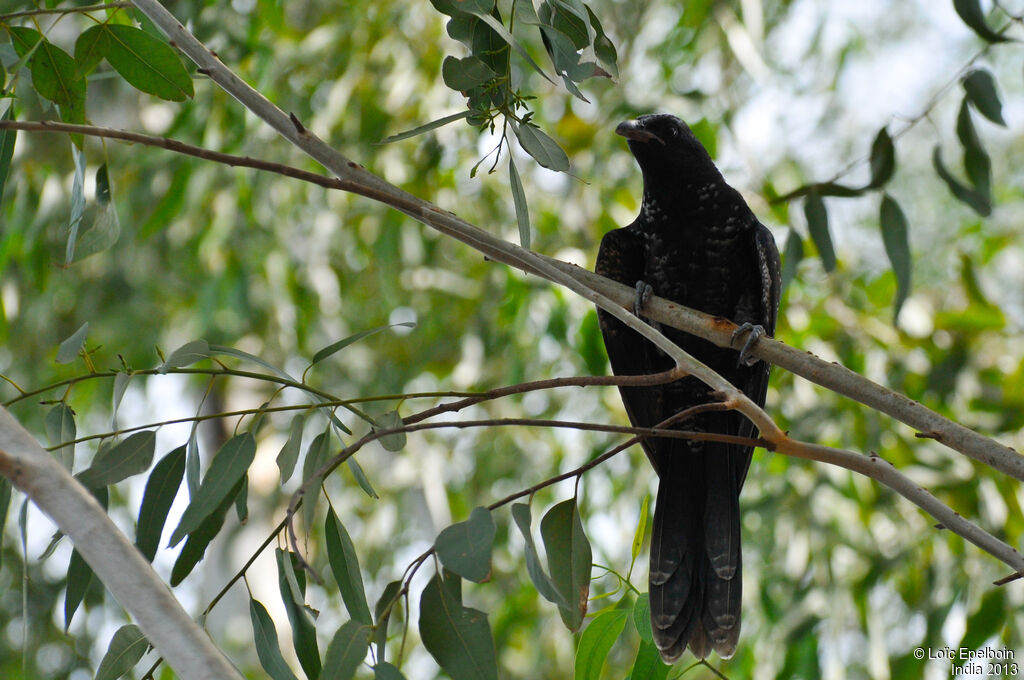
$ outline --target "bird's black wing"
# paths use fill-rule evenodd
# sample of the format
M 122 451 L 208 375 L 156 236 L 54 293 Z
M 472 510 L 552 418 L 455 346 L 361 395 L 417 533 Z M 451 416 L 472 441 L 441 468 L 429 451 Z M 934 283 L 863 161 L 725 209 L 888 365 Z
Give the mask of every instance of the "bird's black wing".
M 611 367 L 615 375 L 643 375 L 670 369 L 673 363 L 647 340 L 606 311 L 598 309 L 599 321 Z M 595 266 L 596 273 L 631 287 L 644 278 L 644 262 L 643 237 L 633 225 L 607 232 L 602 239 Z M 621 387 L 620 392 L 629 420 L 638 427 L 651 427 L 671 415 L 665 413 L 664 401 L 660 391 L 647 388 Z M 649 442 L 644 439 L 643 446 L 656 470 L 658 465 Z

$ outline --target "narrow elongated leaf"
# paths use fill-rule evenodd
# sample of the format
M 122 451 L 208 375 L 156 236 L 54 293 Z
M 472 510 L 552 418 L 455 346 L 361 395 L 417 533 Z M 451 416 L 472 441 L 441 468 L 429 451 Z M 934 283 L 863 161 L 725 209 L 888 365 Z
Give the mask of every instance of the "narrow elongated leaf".
M 804 258 L 804 251 L 803 240 L 796 230 L 791 229 L 787 237 L 784 247 L 783 260 L 783 264 L 781 276 L 781 286 L 783 291 L 795 276 L 799 262 Z
M 987 216 L 991 214 L 991 204 L 987 197 L 975 190 L 965 185 L 949 172 L 942 160 L 941 149 L 938 145 L 933 149 L 932 162 L 936 172 L 956 198 L 970 207 L 981 216 Z
M 632 667 L 629 680 L 666 680 L 671 667 L 662 662 L 659 651 L 653 642 L 646 640 L 641 640 L 636 658 Z
M 574 680 L 599 680 L 604 663 L 611 648 L 622 632 L 629 616 L 629 610 L 616 609 L 607 611 L 595 617 L 583 631 L 577 648 L 574 667 Z
M 631 564 L 636 561 L 642 548 L 646 531 L 650 500 L 650 495 L 646 493 L 642 501 L 639 520 L 635 531 L 631 549 Z
M 513 158 L 512 154 L 509 154 L 509 169 L 510 183 L 519 232 L 521 246 L 526 249 L 530 248 L 531 239 L 529 210 L 524 188 Z
M 393 611 L 400 606 L 400 598 L 403 584 L 401 580 L 388 583 L 376 604 L 374 612 L 376 629 L 374 639 L 377 657 L 379 662 L 384 660 L 388 625 Z
M 895 169 L 895 150 L 892 139 L 885 127 L 878 132 L 872 146 L 870 156 L 871 179 L 868 188 L 879 188 L 889 181 Z
M 486 614 L 478 610 L 464 607 L 461 600 L 461 581 L 456 575 L 442 580 L 441 574 L 435 574 L 422 593 L 420 603 L 419 632 L 424 645 L 445 672 L 455 680 L 497 680 L 497 666 L 494 644 Z
M 220 531 L 227 513 L 233 502 L 235 496 L 241 489 L 244 480 L 239 480 L 223 500 L 202 522 L 195 530 L 190 533 L 172 568 L 170 583 L 175 586 L 182 582 L 191 572 L 205 554 L 205 550 Z
M 356 550 L 346 530 L 335 514 L 333 508 L 329 508 L 325 525 L 325 539 L 329 562 L 346 607 L 353 620 L 368 625 L 373 623 L 367 602 Z
M 321 671 L 321 663 L 314 625 L 303 606 L 303 602 L 293 597 L 286 573 L 286 560 L 290 563 L 294 573 L 293 554 L 276 548 L 275 555 L 277 560 L 279 588 L 292 630 L 293 645 L 297 656 L 305 674 L 310 678 L 318 678 Z M 300 569 L 298 577 L 300 589 L 304 589 L 305 579 Z
M 457 523 L 445 528 L 437 537 L 435 544 L 438 557 L 447 569 L 470 581 L 483 582 L 490 578 L 491 568 L 491 557 L 496 527 L 490 511 L 482 507 L 476 507 L 471 511 L 470 518 L 466 521 Z
M 161 366 L 157 369 L 159 373 L 164 374 L 174 368 L 178 368 L 188 366 L 197 362 L 210 356 L 210 349 L 208 343 L 204 340 L 197 340 L 186 343 L 172 352 Z
M 309 483 L 303 502 L 302 512 L 304 525 L 307 529 L 312 526 L 312 522 L 315 516 L 317 502 L 321 491 L 322 476 L 312 481 L 324 464 L 329 460 L 331 452 L 331 433 L 326 430 L 315 437 L 306 453 L 303 469 L 303 484 Z
M 966 93 L 967 98 L 977 111 L 991 121 L 1002 126 L 1007 127 L 1002 114 L 1002 105 L 992 73 L 986 69 L 979 68 L 973 70 L 961 81 Z
M 85 561 L 77 550 L 73 550 L 67 572 L 64 609 L 64 631 L 67 632 L 75 612 L 81 603 L 93 577 L 93 572 L 91 568 Z
M 517 503 L 512 506 L 512 516 L 525 541 L 525 556 L 528 573 L 539 594 L 550 602 L 559 606 L 568 608 L 568 602 L 559 592 L 541 565 L 539 555 L 532 535 L 531 524 L 532 524 L 530 506 L 525 503 Z
M 975 128 L 970 113 L 966 97 L 961 104 L 957 120 L 957 134 L 964 150 L 964 166 L 968 177 L 977 192 L 985 197 L 987 202 L 991 203 L 991 161 Z
M 882 200 L 880 208 L 880 221 L 884 246 L 897 280 L 897 291 L 894 303 L 893 319 L 894 323 L 904 302 L 909 294 L 911 287 L 911 278 L 912 264 L 909 244 L 908 225 L 905 215 L 897 202 L 889 194 L 884 194 Z
M 314 365 L 327 358 L 344 348 L 362 339 L 392 327 L 399 326 L 410 328 L 414 328 L 416 326 L 415 322 L 403 322 L 395 324 L 389 324 L 366 330 L 353 334 L 326 347 L 317 352 L 310 363 L 310 366 Z
M 997 33 L 990 28 L 986 20 L 980 5 L 980 0 L 953 0 L 954 9 L 966 25 L 983 39 L 989 42 L 1002 42 L 1007 40 L 1007 38 Z
M 366 495 L 375 500 L 379 498 L 368 478 L 363 470 L 354 456 L 347 458 L 346 463 L 355 480 Z
M 388 137 L 380 142 L 382 144 L 389 144 L 423 134 L 439 128 L 453 122 L 467 118 L 473 113 L 471 110 L 465 110 L 460 112 L 443 117 L 414 128 Z
M 136 27 L 116 24 L 106 24 L 108 37 L 103 45 L 105 58 L 129 84 L 142 91 L 170 101 L 183 101 L 193 96 L 194 90 L 191 78 L 177 53 L 168 45 L 157 38 Z
M 8 178 L 12 159 L 16 141 L 17 130 L 0 130 L 0 199 L 2 197 L 7 178 Z M 13 109 L 13 105 L 10 105 L 3 116 L 3 120 L 13 120 L 14 116 Z
M 572 631 L 579 630 L 587 609 L 592 561 L 591 547 L 585 535 L 575 499 L 569 499 L 554 506 L 547 512 L 541 522 L 541 532 L 553 584 L 570 606 L 566 607 L 560 606 L 559 611 L 565 625 Z
M 172 534 L 170 541 L 172 547 L 188 534 L 197 529 L 202 522 L 222 503 L 243 479 L 255 456 L 256 446 L 252 434 L 247 432 L 233 437 L 226 442 L 216 454 L 198 490 L 183 514 L 178 526 Z
M 136 546 L 148 561 L 152 561 L 158 548 L 165 522 L 174 499 L 179 489 L 184 474 L 186 446 L 182 445 L 173 450 L 162 458 L 155 466 L 147 482 L 138 516 L 136 534 Z
M 650 643 L 653 643 L 653 634 L 650 619 L 650 614 L 649 593 L 642 593 L 637 599 L 634 604 L 633 611 L 633 619 L 635 627 L 642 641 Z
M 385 413 L 375 419 L 373 429 L 376 431 L 400 428 L 404 425 L 403 421 L 397 410 L 393 410 Z M 378 441 L 384 449 L 394 452 L 402 450 L 406 446 L 407 437 L 406 433 L 400 431 L 379 437 Z
M 295 675 L 285 661 L 282 654 L 276 629 L 272 620 L 263 604 L 257 600 L 250 598 L 250 615 L 254 636 L 253 640 L 262 667 L 273 680 L 297 680 Z
M 356 671 L 365 659 L 368 651 L 371 628 L 357 621 L 348 621 L 337 630 L 330 643 L 326 652 L 320 677 L 326 680 L 348 680 L 354 676 Z
M 66 470 L 73 470 L 75 445 L 67 442 L 72 442 L 76 437 L 76 428 L 73 410 L 62 402 L 53 407 L 47 414 L 44 421 L 48 440 L 52 446 L 65 444 L 54 450 L 54 455 Z
M 85 154 L 79 146 L 74 146 L 71 151 L 75 167 L 74 171 L 71 196 L 71 207 L 69 219 L 68 234 L 65 249 L 65 264 L 69 265 L 75 260 L 75 250 L 78 239 L 78 232 L 81 226 L 85 208 L 85 199 L 84 188 L 86 163 Z
M 70 336 L 60 343 L 57 353 L 56 359 L 57 363 L 66 364 L 74 360 L 84 346 L 89 327 L 89 323 L 85 322 Z
M 257 356 L 241 350 L 232 347 L 217 345 L 208 345 L 209 356 L 220 355 L 224 355 L 231 356 L 255 363 L 267 369 L 277 376 L 294 382 L 298 382 L 292 376 L 282 369 Z
M 95 680 L 116 680 L 131 671 L 146 652 L 149 644 L 139 627 L 133 624 L 128 624 L 119 628 L 115 633 L 97 669 Z
M 197 429 L 199 420 L 193 422 L 189 438 L 187 442 L 186 463 L 186 481 L 190 499 L 195 497 L 200 485 L 200 471 L 201 465 Z
M 555 141 L 538 128 L 528 124 L 518 125 L 513 124 L 513 130 L 524 150 L 542 166 L 555 171 L 565 171 L 569 169 L 569 161 L 567 155 Z
M 239 522 L 244 525 L 247 521 L 248 517 L 248 508 L 247 504 L 248 492 L 248 474 L 243 477 L 238 493 L 234 495 L 234 504 Z
M 114 379 L 112 399 L 112 408 L 111 429 L 115 431 L 119 429 L 117 425 L 117 412 L 124 395 L 132 377 L 132 373 L 118 372 Z
M 80 483 L 88 488 L 93 488 L 117 483 L 129 477 L 147 471 L 154 456 L 156 435 L 155 431 L 145 430 L 133 434 L 112 447 L 102 447 L 88 469 L 76 476 Z
M 292 419 L 289 431 L 289 437 L 276 458 L 276 462 L 279 469 L 282 484 L 290 478 L 294 471 L 301 448 L 302 435 L 307 413 L 303 412 L 295 415 Z
M 826 272 L 833 272 L 836 267 L 836 258 L 829 230 L 827 211 L 821 196 L 817 192 L 812 192 L 807 195 L 804 205 L 804 211 L 812 241 L 814 242 Z

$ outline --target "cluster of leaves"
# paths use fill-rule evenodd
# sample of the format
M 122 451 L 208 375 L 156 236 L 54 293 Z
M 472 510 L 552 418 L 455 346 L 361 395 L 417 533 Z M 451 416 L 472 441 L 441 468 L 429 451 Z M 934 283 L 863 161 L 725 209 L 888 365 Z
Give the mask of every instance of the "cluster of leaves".
M 883 243 L 897 281 L 897 288 L 893 305 L 894 323 L 911 289 L 912 258 L 910 250 L 908 221 L 898 202 L 885 189 L 896 168 L 894 139 L 884 126 L 873 140 L 869 156 L 870 180 L 862 186 L 850 186 L 835 180 L 808 184 L 774 200 L 781 201 L 804 197 L 803 207 L 810 237 L 826 271 L 834 272 L 837 262 L 829 228 L 828 215 L 823 197 L 852 198 L 875 192 L 879 193 L 879 220 Z M 936 175 L 945 183 L 954 197 L 982 216 L 990 216 L 993 204 L 991 162 L 972 120 L 972 109 L 993 123 L 1006 127 L 994 75 L 987 69 L 975 66 L 959 77 L 964 94 L 956 121 L 956 134 L 963 151 L 963 166 L 968 182 L 962 182 L 943 163 L 941 145 L 936 145 L 931 156 Z M 957 0 L 954 5 L 962 20 L 983 39 L 992 44 L 1007 41 L 1006 37 L 988 27 L 977 0 Z M 804 253 L 803 241 L 797 231 L 791 231 L 785 246 L 784 284 L 791 280 Z
M 495 159 L 491 171 L 496 167 L 502 147 L 507 145 L 509 128 L 524 149 L 540 166 L 556 171 L 568 171 L 569 159 L 562 147 L 533 122 L 528 102 L 535 96 L 524 94 L 514 81 L 511 55 L 514 50 L 528 67 L 552 84 L 553 80 L 514 35 L 516 25 L 537 31 L 555 72 L 569 93 L 581 100 L 588 101 L 577 85 L 594 76 L 617 77 L 616 51 L 593 10 L 581 0 L 542 0 L 538 9 L 531 0 L 514 0 L 506 24 L 495 0 L 430 0 L 436 10 L 449 17 L 447 34 L 470 50 L 466 57 L 445 56 L 441 74 L 446 86 L 467 96 L 467 109 L 388 138 L 387 142 L 399 141 L 463 119 L 473 126 L 493 132 L 501 125 L 501 138 L 493 152 Z M 509 153 L 509 173 L 522 246 L 529 248 L 530 232 L 526 196 L 511 153 Z M 474 176 L 485 155 L 470 172 Z
M 229 437 L 213 456 L 200 480 L 196 417 L 189 440 L 163 456 L 155 465 L 156 429 L 117 429 L 117 411 L 135 372 L 126 368 L 113 374 L 113 433 L 103 436 L 89 466 L 74 477 L 106 505 L 110 487 L 150 470 L 136 520 L 136 545 L 149 562 L 157 555 L 171 506 L 185 479 L 190 500 L 167 541 L 167 549 L 185 542 L 174 563 L 169 583 L 176 587 L 192 572 L 223 528 L 232 507 L 240 523 L 247 520 L 248 473 L 256 454 L 258 433 L 271 406 L 270 400 L 254 411 L 247 430 Z M 289 620 L 296 655 L 306 677 L 352 678 L 373 647 L 375 677 L 390 680 L 403 677 L 398 666 L 387 661 L 388 621 L 407 596 L 413 576 L 429 555 L 417 561 L 402 579 L 387 584 L 371 615 L 355 545 L 333 506 L 329 502 L 323 529 L 327 560 L 349 619 L 336 630 L 324 655 L 320 654 L 316 631 L 317 611 L 306 603 L 306 565 L 299 555 L 278 548 L 276 554 L 281 598 Z M 418 627 L 423 646 L 454 680 L 479 680 L 499 677 L 494 638 L 485 612 L 463 605 L 462 581 L 490 582 L 496 526 L 491 508 L 475 507 L 466 519 L 442 530 L 433 545 L 438 571 L 420 594 Z M 547 562 L 544 568 L 533 532 L 530 503 L 512 504 L 511 516 L 523 539 L 526 570 L 539 595 L 556 606 L 566 628 L 580 631 L 587 615 L 593 557 L 575 497 L 549 507 L 539 525 Z M 577 651 L 576 678 L 598 678 L 612 646 L 622 633 L 631 610 L 641 639 L 634 677 L 664 678 L 667 672 L 653 644 L 645 598 L 635 600 L 628 576 L 619 578 L 621 598 L 598 614 L 583 632 Z M 314 525 L 324 466 L 332 459 L 335 435 L 352 434 L 333 412 L 339 404 L 312 390 L 314 404 L 283 407 L 301 411 L 292 417 L 288 437 L 276 459 L 282 486 L 292 477 L 299 460 L 306 421 L 315 410 L 327 416 L 327 426 L 306 448 L 301 477 L 309 490 L 303 497 L 302 522 L 308 532 Z M 148 374 L 167 374 L 219 355 L 252 361 L 271 372 L 263 378 L 296 388 L 306 385 L 264 360 L 236 349 L 195 341 L 176 349 Z M 249 607 L 259 661 L 274 680 L 295 679 L 281 651 L 275 626 L 264 605 L 250 593 Z M 136 626 L 127 624 L 116 631 L 98 668 L 97 677 L 115 679 L 132 669 L 144 655 L 149 645 Z M 54 453 L 66 468 L 73 469 L 76 442 L 82 442 L 66 395 L 45 414 L 46 431 Z M 67 631 L 94 577 L 88 564 L 73 550 L 69 565 L 64 607 L 64 626 Z M 76 354 L 87 358 L 86 325 L 62 343 L 58 353 L 63 361 Z M 348 346 L 383 329 L 376 328 L 349 336 L 317 352 L 309 368 Z M 354 410 L 378 430 L 395 429 L 402 421 L 395 410 L 375 419 Z M 647 502 L 633 541 L 632 556 L 634 564 L 644 542 Z M 405 446 L 404 434 L 386 433 L 378 439 L 390 451 Z M 375 493 L 353 457 L 353 472 L 369 496 Z M 42 557 L 52 554 L 63 535 L 56 534 Z

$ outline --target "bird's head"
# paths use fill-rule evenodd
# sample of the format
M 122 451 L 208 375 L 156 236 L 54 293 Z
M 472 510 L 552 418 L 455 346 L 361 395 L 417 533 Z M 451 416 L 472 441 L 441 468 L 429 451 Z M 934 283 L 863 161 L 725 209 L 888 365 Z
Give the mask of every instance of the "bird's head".
M 650 114 L 620 123 L 614 131 L 628 140 L 628 144 L 643 173 L 646 186 L 665 183 L 676 187 L 680 181 L 690 178 L 697 179 L 718 173 L 707 151 L 686 124 L 675 116 L 668 114 Z

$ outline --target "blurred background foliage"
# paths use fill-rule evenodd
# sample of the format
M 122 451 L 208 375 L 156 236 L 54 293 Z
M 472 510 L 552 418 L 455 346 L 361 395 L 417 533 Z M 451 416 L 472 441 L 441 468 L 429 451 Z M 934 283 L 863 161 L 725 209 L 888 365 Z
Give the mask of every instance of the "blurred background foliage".
M 619 79 L 595 78 L 580 84 L 585 103 L 513 60 L 512 76 L 533 99 L 534 120 L 567 151 L 570 174 L 545 171 L 514 147 L 530 208 L 533 249 L 590 267 L 602 233 L 632 221 L 640 203 L 640 175 L 613 127 L 636 113 L 669 110 L 690 122 L 781 246 L 795 229 L 807 251 L 785 293 L 777 337 L 840 363 L 1020 450 L 1024 445 L 1024 252 L 1020 226 L 1024 219 L 1024 105 L 1019 46 L 986 44 L 959 19 L 949 3 L 732 0 L 615 2 L 595 0 L 591 5 L 618 52 Z M 133 145 L 85 140 L 90 198 L 96 169 L 106 162 L 122 233 L 113 248 L 63 266 L 73 169 L 70 141 L 63 136 L 20 133 L 0 213 L 0 372 L 26 390 L 87 372 L 83 363 L 55 364 L 57 344 L 89 321 L 87 346 L 98 369 L 155 367 L 158 353 L 198 338 L 243 349 L 298 374 L 317 350 L 354 331 L 414 319 L 415 330 L 378 334 L 315 366 L 310 382 L 344 398 L 490 388 L 526 380 L 608 372 L 593 309 L 570 293 L 501 266 L 367 199 Z M 736 657 L 716 664 L 729 678 L 948 678 L 949 662 L 915 660 L 914 649 L 965 646 L 1013 649 L 1024 662 L 1023 583 L 994 588 L 1007 567 L 943 531 L 908 502 L 852 473 L 758 452 L 744 489 L 744 630 Z M 231 3 L 171 2 L 168 8 L 258 90 L 371 171 L 509 240 L 519 240 L 506 163 L 470 178 L 470 170 L 498 139 L 460 122 L 392 145 L 381 139 L 462 109 L 466 101 L 441 83 L 441 60 L 466 51 L 445 34 L 446 19 L 427 2 L 237 0 Z M 503 496 L 578 465 L 618 441 L 609 436 L 534 428 L 418 432 L 398 454 L 373 445 L 358 456 L 381 500 L 368 499 L 344 469 L 327 481 L 328 494 L 357 546 L 371 602 L 450 523 Z M 857 404 L 776 370 L 768 397 L 768 411 L 797 438 L 880 454 L 964 515 L 1020 549 L 1024 532 L 1022 487 Z M 17 540 L 18 495 L 7 516 L 0 574 L 0 677 L 87 677 L 125 614 L 94 585 L 65 635 L 62 598 L 70 546 L 39 559 L 53 528 L 30 508 L 27 563 Z M 93 124 L 148 132 L 215 149 L 320 170 L 200 75 L 193 100 L 175 105 L 140 94 L 100 69 L 90 79 L 86 118 Z M 575 640 L 526 577 L 522 541 L 500 510 L 492 582 L 464 588 L 467 604 L 489 613 L 503 677 L 562 678 L 572 673 Z M 808 236 L 800 202 L 768 202 L 814 180 L 866 184 L 870 143 L 881 127 L 899 130 L 915 121 L 896 141 L 896 173 L 888 188 L 908 216 L 914 288 L 893 325 L 895 282 L 878 228 L 878 195 L 826 199 L 839 267 L 827 276 Z M 280 488 L 274 463 L 291 418 L 281 413 L 262 431 L 249 482 L 249 521 L 241 525 L 233 513 L 198 569 L 175 592 L 197 614 L 280 519 L 297 479 Z M 943 144 L 947 166 L 960 168 L 955 129 L 961 69 L 973 62 L 994 72 L 1008 128 L 975 120 L 993 163 L 994 212 L 984 219 L 956 200 L 931 168 L 932 146 Z M 625 574 L 642 499 L 655 477 L 638 449 L 587 473 L 580 504 L 597 563 Z M 217 381 L 201 408 L 207 380 L 167 376 L 133 379 L 118 418 L 122 426 L 259 405 L 271 395 L 267 386 L 238 379 Z M 571 389 L 514 397 L 471 409 L 463 417 L 536 417 L 626 423 L 614 389 Z M 258 674 L 244 588 L 236 585 L 206 620 L 214 638 L 247 673 Z M 109 431 L 111 379 L 75 384 L 66 401 L 76 411 L 79 436 Z M 269 551 L 248 572 L 247 583 L 288 636 Z M 324 635 L 346 618 L 331 581 L 308 591 Z M 129 533 L 142 495 L 140 482 L 114 487 L 109 512 Z M 7 83 L 19 120 L 56 117 L 24 83 Z M 44 400 L 64 397 L 56 390 L 11 406 L 15 415 L 43 439 Z M 55 44 L 71 44 L 88 20 L 44 17 L 36 25 Z M 623 677 L 635 657 L 636 632 L 613 648 L 604 677 Z M 234 419 L 200 427 L 205 462 L 236 427 Z M 440 672 L 422 647 L 412 646 L 402 668 L 411 679 Z M 185 442 L 189 431 L 166 426 L 158 433 L 158 456 Z M 573 492 L 561 484 L 536 495 L 534 515 Z M 429 399 L 367 405 L 370 412 L 419 410 Z M 177 551 L 161 549 L 154 564 L 167 577 Z M 614 589 L 615 581 L 595 569 L 594 595 Z M 84 469 L 96 449 L 81 443 L 75 470 Z M 326 561 L 316 533 L 308 543 L 315 565 Z M 546 63 L 541 42 L 523 41 L 536 61 Z M 0 14 L 27 9 L 21 2 L 3 2 Z M 0 54 L 8 68 L 17 58 L 6 44 Z M 323 424 L 313 420 L 305 432 L 309 442 Z M 997 10 L 992 26 L 1015 22 Z M 645 567 L 633 579 L 643 590 Z

